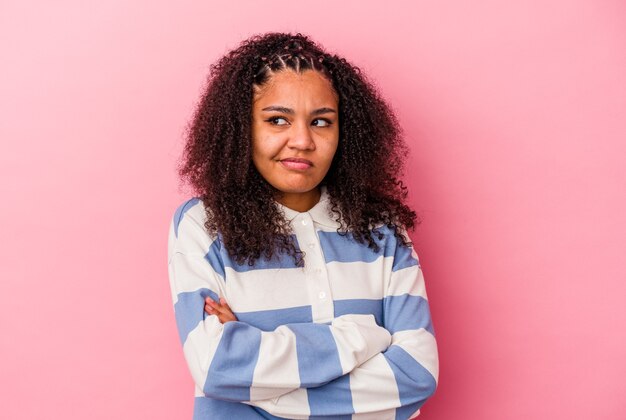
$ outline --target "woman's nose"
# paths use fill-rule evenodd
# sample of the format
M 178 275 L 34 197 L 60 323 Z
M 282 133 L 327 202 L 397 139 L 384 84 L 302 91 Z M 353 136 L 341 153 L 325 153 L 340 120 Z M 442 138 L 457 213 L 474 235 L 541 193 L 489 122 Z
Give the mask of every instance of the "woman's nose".
M 288 146 L 295 149 L 306 150 L 315 150 L 315 143 L 313 138 L 312 127 L 305 123 L 296 123 L 292 125 L 292 129 L 290 135 Z

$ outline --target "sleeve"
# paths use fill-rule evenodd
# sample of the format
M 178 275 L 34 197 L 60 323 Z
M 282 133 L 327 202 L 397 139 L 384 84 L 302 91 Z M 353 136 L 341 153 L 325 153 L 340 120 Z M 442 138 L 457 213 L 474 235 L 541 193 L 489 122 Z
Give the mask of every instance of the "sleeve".
M 387 330 L 377 325 L 372 315 L 345 315 L 334 320 L 330 325 L 310 323 L 286 324 L 271 332 L 267 332 L 238 321 L 221 324 L 216 316 L 204 313 L 204 300 L 208 295 L 214 299 L 225 295 L 224 266 L 210 249 L 219 245 L 207 235 L 197 211 L 194 218 L 190 210 L 182 217 L 178 209 L 171 224 L 168 245 L 168 268 L 176 321 L 185 358 L 196 386 L 207 396 L 216 399 L 241 402 L 274 398 L 301 387 L 314 387 L 322 385 L 344 375 L 389 346 L 391 337 Z M 232 304 L 237 297 L 227 297 Z
M 383 325 L 392 335 L 392 343 L 390 347 L 345 375 L 320 387 L 296 390 L 277 398 L 254 402 L 254 405 L 267 411 L 276 416 L 297 419 L 317 418 L 350 419 L 410 419 L 419 415 L 419 409 L 436 390 L 439 370 L 437 346 L 422 271 L 413 247 L 396 246 L 393 262 L 383 301 Z M 308 399 L 309 405 L 297 404 Z

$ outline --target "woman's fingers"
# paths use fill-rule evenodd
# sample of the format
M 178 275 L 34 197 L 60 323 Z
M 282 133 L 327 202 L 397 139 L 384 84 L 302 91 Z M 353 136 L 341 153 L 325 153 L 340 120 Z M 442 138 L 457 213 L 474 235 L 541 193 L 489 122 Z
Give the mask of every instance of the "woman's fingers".
M 230 307 L 227 302 L 224 298 L 220 298 L 220 302 L 223 307 L 227 310 L 229 314 L 233 315 L 234 318 L 234 313 Z
M 212 315 L 216 315 L 222 324 L 226 322 L 233 321 L 238 321 L 225 299 L 220 297 L 218 303 L 207 297 L 205 300 L 205 311 Z
M 219 300 L 220 300 L 220 304 L 224 307 L 229 311 L 232 313 L 232 311 L 225 299 L 222 297 L 220 297 Z
M 216 303 L 209 298 L 206 298 L 205 300 L 205 304 L 204 308 L 205 312 L 209 313 L 210 314 L 216 314 L 217 312 Z
M 214 301 L 210 298 L 207 297 L 205 300 L 206 305 L 210 306 L 211 307 L 216 310 L 220 308 L 220 304 Z
M 214 301 L 209 298 L 206 298 L 205 303 L 206 301 L 205 308 L 205 309 L 209 309 L 212 311 L 208 311 L 206 312 L 213 313 L 223 315 L 227 315 L 232 314 L 232 312 L 228 306 Z
M 220 297 L 220 304 L 221 304 L 225 314 L 227 318 L 227 320 L 232 321 L 237 321 L 237 319 L 232 310 L 224 298 Z

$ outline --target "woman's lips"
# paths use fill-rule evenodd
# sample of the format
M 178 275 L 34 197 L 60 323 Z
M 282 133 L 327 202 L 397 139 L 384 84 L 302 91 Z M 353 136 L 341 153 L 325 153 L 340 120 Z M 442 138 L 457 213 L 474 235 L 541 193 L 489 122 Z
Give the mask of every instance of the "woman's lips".
M 288 158 L 286 159 L 281 159 L 280 162 L 282 165 L 288 169 L 295 170 L 305 170 L 313 166 L 312 162 L 305 159 L 297 158 Z

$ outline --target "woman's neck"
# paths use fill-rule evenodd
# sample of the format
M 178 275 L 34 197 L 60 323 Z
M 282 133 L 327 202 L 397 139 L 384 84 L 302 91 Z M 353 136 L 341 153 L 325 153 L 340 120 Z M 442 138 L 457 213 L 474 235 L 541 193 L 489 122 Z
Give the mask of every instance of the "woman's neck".
M 289 208 L 298 212 L 305 212 L 311 209 L 319 202 L 321 195 L 320 187 L 317 187 L 310 191 L 302 193 L 281 193 L 277 196 L 276 201 Z

